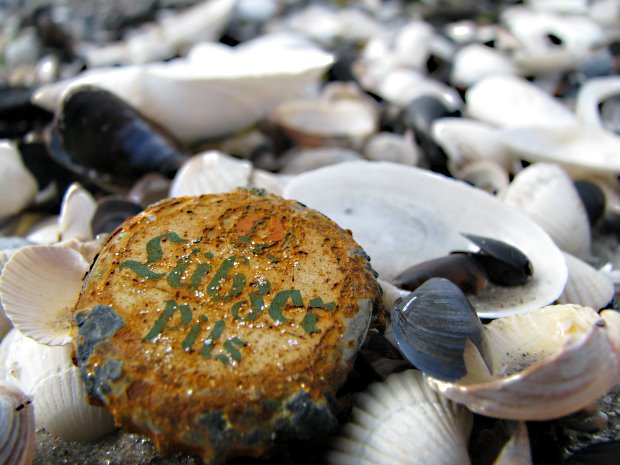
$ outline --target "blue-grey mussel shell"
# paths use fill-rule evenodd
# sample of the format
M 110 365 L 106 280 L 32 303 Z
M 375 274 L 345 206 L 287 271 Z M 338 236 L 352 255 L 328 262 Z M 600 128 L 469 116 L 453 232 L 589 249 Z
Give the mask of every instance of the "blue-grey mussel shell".
M 398 300 L 392 309 L 391 320 L 394 334 L 400 351 L 416 367 L 432 377 L 447 381 L 459 379 L 467 373 L 463 357 L 468 338 L 479 348 L 484 358 L 483 335 L 483 326 L 475 311 L 459 287 L 445 278 L 431 278 L 406 297 Z
M 77 87 L 65 97 L 61 108 L 56 117 L 54 131 L 59 143 L 51 146 L 52 156 L 74 171 L 85 173 L 106 174 L 118 179 L 133 180 L 146 173 L 155 172 L 171 177 L 186 159 L 178 145 L 170 135 L 143 117 L 140 113 L 114 94 L 103 89 L 91 86 Z

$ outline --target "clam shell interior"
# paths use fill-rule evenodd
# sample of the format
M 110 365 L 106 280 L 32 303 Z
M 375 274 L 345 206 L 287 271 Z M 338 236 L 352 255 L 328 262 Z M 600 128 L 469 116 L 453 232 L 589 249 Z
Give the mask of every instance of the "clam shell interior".
M 517 287 L 488 286 L 476 296 L 468 296 L 480 317 L 496 317 L 536 310 L 554 301 L 561 293 L 567 278 L 567 268 L 561 252 L 545 232 L 520 212 L 488 194 L 465 184 L 421 169 L 385 162 L 346 162 L 305 173 L 292 180 L 284 189 L 284 196 L 295 199 L 325 214 L 343 227 L 351 230 L 354 238 L 371 257 L 371 264 L 381 279 L 389 281 L 406 268 L 420 262 L 446 255 L 453 251 L 471 249 L 471 245 L 460 233 L 468 233 L 502 240 L 516 247 L 529 257 L 534 271 L 532 278 L 527 284 Z

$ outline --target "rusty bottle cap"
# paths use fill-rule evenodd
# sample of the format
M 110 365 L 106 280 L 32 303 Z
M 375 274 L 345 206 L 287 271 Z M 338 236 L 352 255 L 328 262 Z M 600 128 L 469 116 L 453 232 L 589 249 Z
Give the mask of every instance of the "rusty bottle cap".
M 240 189 L 231 193 L 167 199 L 154 205 L 122 224 L 110 237 L 88 275 L 74 312 L 75 355 L 92 400 L 106 405 L 120 427 L 149 436 L 161 452 L 183 451 L 201 456 L 206 463 L 218 463 L 237 455 L 260 456 L 280 437 L 307 438 L 328 432 L 336 423 L 331 407 L 337 389 L 343 384 L 380 300 L 380 289 L 366 254 L 346 231 L 321 214 L 296 202 L 255 190 Z

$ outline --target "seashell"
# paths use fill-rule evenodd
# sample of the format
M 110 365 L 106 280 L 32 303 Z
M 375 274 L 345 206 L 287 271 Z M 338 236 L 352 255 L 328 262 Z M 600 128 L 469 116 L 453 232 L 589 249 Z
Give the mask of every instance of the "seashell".
M 301 99 L 284 101 L 275 108 L 270 117 L 279 128 L 298 145 L 311 148 L 328 145 L 347 146 L 353 148 L 360 148 L 367 139 L 378 130 L 379 118 L 378 108 L 372 100 L 364 95 L 351 83 L 333 83 L 325 88 L 319 99 Z
M 119 42 L 101 46 L 82 46 L 81 53 L 90 67 L 94 67 L 123 64 L 140 64 L 169 58 L 186 49 L 195 42 L 216 40 L 224 30 L 236 5 L 236 0 L 206 0 L 198 3 L 177 14 L 167 17 L 156 23 L 149 24 L 138 32 Z
M 100 88 L 90 87 L 78 87 L 65 95 L 61 107 L 56 116 L 55 128 L 59 138 L 59 146 L 50 143 L 51 154 L 58 163 L 94 182 L 105 175 L 112 176 L 113 180 L 132 181 L 141 175 L 150 172 L 158 172 L 167 176 L 173 175 L 186 158 L 180 151 L 171 137 L 164 131 L 145 119 L 133 108 L 112 93 Z
M 600 25 L 587 16 L 559 14 L 541 11 L 535 11 L 519 6 L 505 9 L 501 15 L 501 21 L 516 39 L 518 44 L 512 55 L 513 60 L 521 69 L 523 74 L 542 74 L 546 72 L 571 70 L 576 68 L 589 56 L 590 52 L 603 45 L 605 40 L 604 32 Z
M 326 146 L 311 149 L 293 148 L 281 156 L 279 160 L 281 164 L 280 173 L 290 175 L 298 174 L 325 166 L 348 161 L 354 161 L 363 159 L 362 155 L 356 151 L 345 147 L 331 147 Z
M 66 240 L 75 239 L 83 241 L 89 240 L 93 238 L 93 234 L 91 222 L 97 207 L 97 202 L 91 194 L 78 183 L 72 183 L 65 192 L 61 206 L 60 214 L 58 219 L 59 233 L 59 240 Z
M 452 173 L 456 178 L 466 182 L 484 191 L 494 195 L 501 195 L 507 188 L 510 182 L 509 174 L 504 168 L 494 161 L 482 159 L 470 162 L 457 171 Z
M 494 75 L 481 80 L 468 89 L 465 95 L 466 104 L 465 111 L 467 116 L 502 128 L 537 127 L 545 131 L 550 127 L 557 128 L 575 124 L 576 119 L 572 112 L 559 101 L 539 89 L 533 84 L 523 78 L 507 75 Z
M 417 263 L 446 255 L 455 250 L 468 250 L 471 246 L 461 233 L 490 237 L 506 242 L 520 249 L 531 261 L 534 274 L 527 284 L 514 288 L 490 285 L 476 296 L 469 296 L 477 312 L 483 317 L 493 317 L 537 309 L 554 301 L 562 291 L 566 280 L 566 265 L 559 249 L 542 229 L 527 217 L 498 199 L 464 183 L 414 167 L 385 162 L 348 162 L 318 169 L 298 176 L 290 181 L 284 190 L 284 196 L 295 199 L 333 219 L 342 227 L 351 230 L 355 239 L 372 258 L 372 265 L 382 280 L 391 281 L 403 270 Z
M 503 132 L 501 136 L 502 141 L 513 156 L 532 162 L 542 161 L 562 165 L 567 171 L 580 174 L 588 173 L 611 174 L 620 174 L 620 158 L 616 155 L 620 149 L 620 138 L 602 129 L 581 125 L 575 126 L 549 127 L 522 127 L 510 129 Z
M 544 11 L 558 13 L 579 14 L 583 15 L 588 13 L 588 0 L 528 0 L 526 3 L 529 8 L 538 11 Z
M 8 380 L 19 386 L 24 392 L 32 394 L 36 417 L 37 428 L 44 428 L 50 433 L 68 441 L 89 441 L 101 438 L 114 430 L 113 418 L 104 408 L 89 405 L 86 399 L 86 389 L 82 381 L 79 369 L 72 362 L 72 345 L 52 346 L 40 344 L 17 331 L 6 351 L 5 368 L 8 372 Z
M 67 344 L 71 340 L 69 334 L 72 310 L 80 291 L 83 277 L 88 270 L 89 264 L 80 253 L 69 247 L 58 245 L 50 246 L 34 246 L 23 248 L 16 252 L 6 264 L 0 279 L 0 295 L 4 309 L 14 326 L 25 334 L 43 344 L 56 345 Z
M 209 138 L 226 135 L 248 127 L 265 117 L 279 102 L 306 94 L 311 87 L 317 83 L 321 74 L 333 61 L 333 57 L 314 46 L 288 40 L 271 40 L 262 37 L 234 47 L 213 44 L 182 58 L 163 63 L 96 69 L 85 72 L 73 79 L 41 87 L 33 96 L 33 103 L 53 111 L 60 106 L 61 97 L 75 87 L 86 85 L 95 85 L 112 92 L 157 125 L 167 129 L 176 139 L 188 144 Z
M 531 449 L 526 422 L 518 421 L 514 427 L 514 431 L 507 443 L 503 447 L 495 461 L 494 460 L 493 465 L 532 465 Z
M 615 294 L 614 285 L 610 278 L 602 272 L 597 270 L 582 260 L 565 252 L 564 255 L 568 269 L 568 278 L 564 289 L 562 293 L 558 298 L 558 302 L 562 304 L 575 304 L 590 307 L 596 310 L 604 308 L 611 302 Z
M 366 390 L 355 397 L 351 421 L 343 426 L 334 439 L 330 441 L 327 456 L 327 463 L 331 465 L 371 464 L 418 465 L 433 463 L 437 465 L 470 464 L 467 447 L 473 422 L 472 414 L 464 408 L 432 392 L 425 384 L 421 372 L 414 370 L 409 370 L 389 375 L 384 382 L 371 384 Z M 407 440 L 401 440 L 404 432 L 407 436 Z
M 19 212 L 32 203 L 38 190 L 38 186 L 34 177 L 27 169 L 24 165 L 20 155 L 14 144 L 8 141 L 0 141 L 0 176 L 3 181 L 0 185 L 0 196 L 3 200 L 0 206 L 0 219 L 6 218 Z
M 395 61 L 399 66 L 422 71 L 430 55 L 430 46 L 436 33 L 433 26 L 428 22 L 421 20 L 414 20 L 409 22 L 401 28 L 394 39 L 393 53 L 395 57 Z
M 174 197 L 228 192 L 240 187 L 248 186 L 253 164 L 247 161 L 232 157 L 222 152 L 212 150 L 191 157 L 180 169 L 174 178 L 170 187 L 169 196 Z
M 510 59 L 499 50 L 480 44 L 473 43 L 465 46 L 456 53 L 450 77 L 450 81 L 454 86 L 462 88 L 467 88 L 484 78 L 489 76 L 501 74 L 515 75 L 518 74 L 518 69 Z
M 591 236 L 589 220 L 583 204 L 571 179 L 565 171 L 557 165 L 548 163 L 536 163 L 529 166 L 516 175 L 509 186 L 504 192 L 502 198 L 505 203 L 521 211 L 538 224 L 548 233 L 561 250 L 582 258 L 587 258 L 591 256 Z
M 123 197 L 115 196 L 108 196 L 99 200 L 96 205 L 96 209 L 91 220 L 91 228 L 95 236 L 105 233 L 111 233 L 126 219 L 139 213 L 143 210 L 142 206 Z
M 615 76 L 596 77 L 586 80 L 577 93 L 574 106 L 574 110 L 578 120 L 584 124 L 602 129 L 605 129 L 605 125 L 601 117 L 600 106 L 606 100 L 614 96 L 620 95 L 620 76 Z
M 420 157 L 419 149 L 413 141 L 404 136 L 390 132 L 380 132 L 370 137 L 364 148 L 364 154 L 367 159 L 375 161 L 385 161 L 410 165 L 418 165 Z
M 0 463 L 7 465 L 30 465 L 34 459 L 35 451 L 35 424 L 34 409 L 32 405 L 32 399 L 13 384 L 5 381 L 0 381 Z
M 377 279 L 382 289 L 382 299 L 383 305 L 385 309 L 391 309 L 397 299 L 405 297 L 410 294 L 410 291 L 402 289 L 387 281 L 381 279 Z
M 485 326 L 484 335 L 491 371 L 487 367 L 475 346 L 469 341 L 464 353 L 467 375 L 453 382 L 442 381 L 428 376 L 427 381 L 432 389 L 482 415 L 500 418 L 522 420 L 548 420 L 575 412 L 593 402 L 620 381 L 619 333 L 620 323 L 619 315 L 607 316 L 608 310 L 600 316 L 591 308 L 571 304 L 548 306 L 533 312 L 497 319 Z
M 446 381 L 456 380 L 467 374 L 463 355 L 467 341 L 471 341 L 484 354 L 483 326 L 474 309 L 458 286 L 447 279 L 433 276 L 408 296 L 396 302 L 391 311 L 392 329 L 400 352 L 416 367 L 429 376 Z
M 143 176 L 135 183 L 126 196 L 128 200 L 137 204 L 144 206 L 149 205 L 163 199 L 168 196 L 169 188 L 170 190 L 171 180 L 164 176 L 157 173 L 150 173 Z
M 435 120 L 432 125 L 432 135 L 435 142 L 441 147 L 448 158 L 448 167 L 452 173 L 457 173 L 467 165 L 478 160 L 489 160 L 498 164 L 508 173 L 517 172 L 515 159 L 506 148 L 500 138 L 501 131 L 486 123 L 466 118 L 446 117 Z

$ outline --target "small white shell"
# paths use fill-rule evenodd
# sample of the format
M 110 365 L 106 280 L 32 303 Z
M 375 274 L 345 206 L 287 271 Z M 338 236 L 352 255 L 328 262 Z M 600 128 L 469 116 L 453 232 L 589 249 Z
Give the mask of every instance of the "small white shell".
M 475 346 L 468 342 L 464 355 L 468 374 L 455 382 L 445 382 L 427 376 L 430 386 L 454 401 L 465 404 L 472 411 L 491 417 L 522 420 L 547 420 L 573 413 L 590 404 L 620 381 L 620 358 L 616 352 L 619 336 L 613 332 L 618 328 L 610 325 L 591 308 L 574 305 L 552 305 L 533 312 L 505 317 L 493 321 L 486 326 L 484 335 L 492 362 L 491 374 Z
M 302 173 L 325 166 L 348 161 L 362 160 L 364 158 L 357 151 L 343 147 L 318 147 L 313 149 L 307 148 L 294 148 L 288 151 L 278 159 L 282 166 L 279 170 L 280 174 L 293 175 Z
M 609 304 L 614 296 L 614 285 L 607 275 L 597 270 L 582 260 L 565 252 L 564 255 L 568 269 L 568 278 L 563 292 L 558 298 L 558 302 L 562 304 L 575 304 L 590 307 L 596 310 L 603 308 Z
M 541 161 L 560 164 L 568 171 L 575 173 L 587 173 L 620 174 L 620 138 L 603 129 L 582 125 L 566 125 L 557 127 L 540 127 L 526 126 L 505 130 L 500 137 L 507 149 L 515 156 L 532 162 Z
M 419 149 L 413 140 L 401 135 L 389 132 L 380 132 L 370 137 L 364 149 L 364 154 L 367 159 L 375 161 L 385 161 L 410 165 L 418 165 L 420 157 Z
M 295 199 L 323 213 L 343 227 L 351 230 L 354 238 L 370 256 L 372 265 L 382 279 L 389 281 L 405 269 L 417 263 L 446 255 L 455 250 L 467 250 L 471 245 L 460 233 L 467 233 L 490 237 L 508 242 L 521 250 L 531 261 L 534 271 L 532 279 L 525 285 L 516 287 L 488 286 L 477 295 L 469 297 L 480 316 L 495 317 L 513 313 L 535 310 L 554 301 L 563 290 L 566 279 L 566 265 L 559 249 L 542 229 L 527 217 L 495 197 L 464 183 L 418 168 L 394 163 L 365 161 L 341 163 L 299 175 L 288 183 L 284 190 L 284 196 Z
M 59 226 L 60 240 L 66 240 L 75 239 L 83 241 L 91 240 L 93 237 L 91 222 L 97 207 L 97 202 L 91 194 L 78 183 L 72 183 L 67 189 L 64 195 L 58 220 Z
M 286 185 L 295 175 L 285 175 L 273 173 L 272 172 L 259 169 L 254 169 L 251 176 L 250 186 L 264 189 L 269 192 L 279 195 L 281 195 Z
M 57 435 L 66 440 L 75 441 L 88 441 L 98 439 L 114 430 L 114 423 L 112 417 L 104 408 L 89 405 L 86 399 L 86 390 L 81 378 L 80 369 L 73 365 L 71 358 L 72 350 L 71 345 L 57 346 L 49 346 L 38 343 L 15 330 L 15 335 L 6 350 L 5 368 L 8 373 L 8 380 L 18 385 L 23 391 L 32 394 L 36 411 L 36 422 L 38 427 L 44 428 L 52 434 Z
M 449 465 L 470 463 L 467 447 L 473 421 L 472 414 L 463 407 L 453 403 L 430 390 L 424 381 L 422 373 L 416 370 L 409 370 L 386 377 L 384 382 L 371 384 L 366 390 L 356 396 L 351 422 L 345 424 L 336 437 L 331 441 L 327 455 L 327 463 L 334 465 L 351 465 L 355 464 L 376 465 L 390 464 L 395 465 Z
M 0 295 L 6 314 L 20 331 L 43 344 L 60 345 L 70 342 L 69 334 L 72 309 L 80 292 L 83 277 L 88 270 L 89 264 L 80 253 L 68 247 L 60 245 L 34 246 L 23 248 L 16 252 L 7 263 L 0 278 Z
M 4 465 L 31 465 L 35 454 L 35 426 L 34 409 L 31 403 L 31 398 L 21 391 L 17 386 L 5 381 L 0 381 L 0 462 Z
M 467 164 L 457 171 L 452 173 L 454 177 L 470 184 L 482 190 L 495 195 L 500 195 L 509 186 L 509 173 L 501 166 L 497 163 L 491 160 L 476 160 Z
M 2 201 L 0 204 L 0 219 L 8 217 L 20 211 L 33 201 L 38 190 L 38 185 L 33 175 L 26 169 L 14 144 L 8 141 L 0 141 L 0 178 L 2 181 L 0 184 L 0 197 Z
M 509 58 L 498 50 L 481 44 L 474 43 L 466 46 L 459 51 L 455 56 L 450 78 L 450 82 L 457 87 L 467 88 L 484 78 L 492 75 L 503 74 L 515 75 L 518 74 L 517 68 Z
M 175 176 L 170 187 L 169 196 L 174 197 L 228 192 L 240 187 L 244 187 L 248 185 L 253 165 L 247 161 L 235 158 L 221 152 L 213 150 L 192 157 L 183 164 Z
M 565 171 L 557 165 L 548 163 L 535 163 L 519 172 L 505 191 L 502 197 L 505 202 L 526 214 L 530 218 L 542 227 L 562 250 L 581 258 L 589 258 L 591 254 L 591 235 L 589 222 L 585 208 L 571 179 Z
M 601 118 L 599 108 L 599 104 L 609 97 L 620 94 L 620 76 L 607 76 L 605 77 L 596 77 L 588 79 L 579 89 L 576 97 L 575 106 L 575 113 L 578 119 L 585 124 L 602 129 L 604 128 Z
M 483 79 L 468 89 L 465 96 L 466 104 L 466 114 L 471 117 L 502 128 L 513 128 L 527 126 L 544 126 L 544 131 L 549 127 L 558 127 L 575 124 L 576 119 L 570 110 L 557 100 L 545 93 L 523 78 L 507 75 L 495 75 Z

